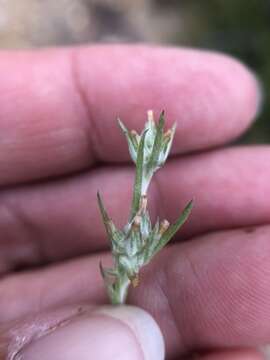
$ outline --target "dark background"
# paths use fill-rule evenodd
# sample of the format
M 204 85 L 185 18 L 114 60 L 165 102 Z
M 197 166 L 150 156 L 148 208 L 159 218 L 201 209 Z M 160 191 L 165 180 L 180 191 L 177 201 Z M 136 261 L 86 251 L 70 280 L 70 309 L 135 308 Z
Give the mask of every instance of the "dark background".
M 256 123 L 252 128 L 240 141 L 252 143 L 261 143 L 270 142 L 270 124 L 269 120 L 270 109 L 270 0 L 209 0 L 203 1 L 191 0 L 67 0 L 2 0 L 0 4 L 0 48 L 23 48 L 99 42 L 115 42 L 119 41 L 140 42 L 150 42 L 208 48 L 225 52 L 241 59 L 259 76 L 264 92 L 264 102 L 262 111 Z
M 241 139 L 243 142 L 256 143 L 261 143 L 270 142 L 270 124 L 269 120 L 270 112 L 270 0 L 208 0 L 204 2 L 200 1 L 180 1 L 187 12 L 193 14 L 193 18 L 189 35 L 189 39 L 185 39 L 185 44 L 222 51 L 237 57 L 246 63 L 258 76 L 262 86 L 264 95 L 264 100 L 261 114 L 259 116 L 258 120 L 248 133 Z M 174 40 L 177 43 L 181 43 L 181 39 L 176 36 Z M 175 0 L 175 4 L 180 3 Z

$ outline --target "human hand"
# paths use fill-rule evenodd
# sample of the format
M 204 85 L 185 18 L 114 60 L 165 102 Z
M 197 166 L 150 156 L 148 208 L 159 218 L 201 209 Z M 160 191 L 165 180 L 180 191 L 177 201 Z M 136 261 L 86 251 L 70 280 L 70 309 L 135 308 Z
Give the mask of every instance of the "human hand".
M 196 350 L 205 350 L 204 359 L 259 359 L 261 355 L 254 350 L 244 350 L 269 342 L 270 267 L 269 263 L 270 243 L 269 167 L 270 153 L 268 146 L 246 146 L 219 148 L 239 135 L 249 126 L 257 111 L 260 98 L 256 80 L 241 64 L 225 56 L 201 51 L 138 46 L 95 46 L 86 48 L 9 52 L 2 52 L 0 56 L 0 183 L 2 187 L 0 198 L 0 264 L 2 276 L 0 287 L 1 354 L 3 359 L 23 346 L 19 359 L 101 359 L 106 352 L 119 351 L 119 344 L 123 347 L 118 359 L 143 359 L 137 343 L 154 358 L 153 348 L 144 346 L 152 344 L 162 359 L 162 343 L 158 331 L 150 317 L 138 309 L 106 310 L 97 307 L 107 301 L 98 266 L 100 259 L 105 265 L 109 260 L 108 245 L 96 203 L 96 190 L 101 190 L 109 211 L 116 223 L 125 223 L 131 196 L 134 168 L 126 162 L 129 158 L 126 143 L 115 121 L 117 115 L 131 128 L 139 130 L 143 127 L 148 109 L 153 109 L 156 116 L 164 107 L 168 126 L 174 121 L 178 122 L 173 148 L 174 156 L 155 177 L 149 200 L 151 214 L 173 221 L 190 198 L 194 197 L 195 205 L 191 217 L 174 243 L 162 252 L 141 274 L 141 285 L 130 293 L 129 303 L 141 307 L 150 313 L 158 323 L 164 336 L 168 358 L 178 358 Z M 115 321 L 111 311 L 125 321 Z M 132 327 L 138 327 L 133 336 Z

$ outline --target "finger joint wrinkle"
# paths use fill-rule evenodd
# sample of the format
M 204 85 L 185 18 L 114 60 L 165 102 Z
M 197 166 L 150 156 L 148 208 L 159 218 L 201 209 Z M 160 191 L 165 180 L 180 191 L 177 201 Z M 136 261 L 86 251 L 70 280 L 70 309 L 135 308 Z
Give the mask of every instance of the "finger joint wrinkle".
M 71 50 L 70 55 L 70 67 L 71 77 L 75 93 L 78 97 L 81 105 L 81 107 L 84 113 L 84 120 L 83 118 L 84 125 L 84 129 L 86 126 L 87 140 L 89 151 L 89 155 L 91 152 L 94 162 L 97 162 L 100 158 L 99 154 L 99 150 L 98 144 L 100 143 L 101 137 L 97 128 L 95 120 L 93 119 L 93 115 L 91 103 L 89 97 L 86 93 L 81 77 L 81 72 L 79 62 L 80 49 L 76 48 Z

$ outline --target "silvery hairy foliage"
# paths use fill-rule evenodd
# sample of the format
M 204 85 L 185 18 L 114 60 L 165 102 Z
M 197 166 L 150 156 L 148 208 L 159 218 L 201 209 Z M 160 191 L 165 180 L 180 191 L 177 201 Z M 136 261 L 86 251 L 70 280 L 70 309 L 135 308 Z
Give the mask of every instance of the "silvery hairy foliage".
M 161 113 L 157 125 L 153 118 L 153 111 L 148 111 L 148 120 L 140 136 L 135 130 L 128 130 L 120 120 L 118 120 L 120 126 L 127 139 L 130 155 L 136 166 L 136 172 L 133 193 L 132 204 L 128 222 L 123 229 L 118 229 L 113 222 L 107 213 L 104 206 L 99 193 L 97 194 L 99 207 L 108 238 L 110 239 L 114 266 L 111 268 L 104 268 L 100 262 L 100 269 L 110 299 L 113 304 L 122 304 L 126 301 L 129 285 L 138 286 L 138 275 L 141 268 L 150 262 L 153 257 L 166 245 L 187 219 L 192 209 L 192 200 L 188 203 L 179 217 L 171 226 L 167 220 L 158 221 L 152 226 L 147 207 L 147 191 L 152 178 L 154 174 L 160 167 L 164 165 L 170 151 L 176 126 L 175 125 L 170 129 L 164 132 L 164 112 Z

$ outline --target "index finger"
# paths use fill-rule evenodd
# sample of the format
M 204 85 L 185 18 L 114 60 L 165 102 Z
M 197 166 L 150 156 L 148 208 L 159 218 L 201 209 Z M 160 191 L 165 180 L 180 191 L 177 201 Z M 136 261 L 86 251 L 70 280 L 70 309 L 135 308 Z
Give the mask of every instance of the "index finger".
M 126 143 L 115 122 L 117 115 L 130 127 L 140 130 L 145 122 L 146 110 L 153 109 L 156 115 L 164 108 L 166 112 L 168 127 L 174 120 L 178 122 L 173 151 L 180 153 L 211 147 L 225 142 L 239 135 L 248 125 L 254 117 L 258 106 L 258 87 L 254 76 L 240 63 L 226 56 L 208 52 L 183 49 L 142 46 L 115 45 L 33 51 L 1 52 L 0 57 L 0 184 L 14 183 L 74 172 L 90 166 L 99 161 L 113 162 L 127 160 Z

